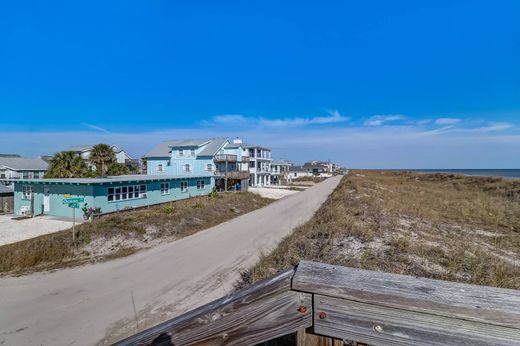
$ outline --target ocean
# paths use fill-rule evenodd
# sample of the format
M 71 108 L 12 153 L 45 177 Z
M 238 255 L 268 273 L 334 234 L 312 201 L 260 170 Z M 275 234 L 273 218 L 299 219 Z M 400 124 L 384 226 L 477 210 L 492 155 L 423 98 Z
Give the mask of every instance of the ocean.
M 444 173 L 465 175 L 472 176 L 487 176 L 509 178 L 520 178 L 520 169 L 401 169 L 397 171 L 409 171 L 425 173 Z

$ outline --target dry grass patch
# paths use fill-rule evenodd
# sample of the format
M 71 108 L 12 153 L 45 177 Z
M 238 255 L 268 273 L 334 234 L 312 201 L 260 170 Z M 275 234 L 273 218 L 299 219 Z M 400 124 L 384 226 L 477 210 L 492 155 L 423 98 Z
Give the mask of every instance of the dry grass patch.
M 280 270 L 284 270 L 304 259 L 360 268 L 499 287 L 520 288 L 520 180 L 480 177 L 468 177 L 445 174 L 427 174 L 375 171 L 355 171 L 344 177 L 336 189 L 309 222 L 299 227 L 269 255 L 263 257 L 259 263 L 244 275 L 244 285 L 266 277 Z
M 76 227 L 77 241 L 73 244 L 70 229 L 11 244 L 0 246 L 0 274 L 17 274 L 31 271 L 52 269 L 74 265 L 88 261 L 97 261 L 126 256 L 145 248 L 184 237 L 267 205 L 272 201 L 250 193 L 225 193 L 210 197 L 197 197 L 142 209 L 127 211 L 102 217 L 90 223 L 82 224 Z

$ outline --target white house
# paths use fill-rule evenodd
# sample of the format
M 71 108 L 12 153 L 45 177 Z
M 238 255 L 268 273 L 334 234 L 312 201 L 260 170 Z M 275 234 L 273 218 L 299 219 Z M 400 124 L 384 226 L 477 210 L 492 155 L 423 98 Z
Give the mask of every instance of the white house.
M 34 158 L 22 157 L 14 155 L 2 155 L 0 158 L 0 179 L 32 179 L 43 178 L 44 175 L 48 168 L 48 163 L 39 157 Z
M 137 164 L 137 160 L 132 159 L 126 151 L 114 144 L 110 145 L 110 146 L 114 152 L 116 157 L 116 162 L 120 164 L 125 164 L 131 171 L 135 170 Z M 80 145 L 76 146 L 72 146 L 64 151 L 71 151 L 76 152 L 81 155 L 81 156 L 87 163 L 91 169 L 95 169 L 95 166 L 89 162 L 90 156 L 93 146 L 94 145 Z
M 248 144 L 244 144 L 243 147 L 249 151 L 249 171 L 250 175 L 249 184 L 251 186 L 263 186 L 271 184 L 271 168 L 270 166 L 272 161 L 271 154 L 271 149 L 261 146 Z

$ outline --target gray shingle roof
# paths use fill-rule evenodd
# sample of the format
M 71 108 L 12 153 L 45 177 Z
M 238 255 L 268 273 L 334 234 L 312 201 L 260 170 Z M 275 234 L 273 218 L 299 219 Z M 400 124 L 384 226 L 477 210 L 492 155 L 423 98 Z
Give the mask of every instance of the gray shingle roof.
M 250 149 L 255 148 L 257 149 L 268 150 L 270 151 L 272 149 L 263 146 L 252 144 L 243 144 L 243 147 L 246 148 Z
M 223 138 L 218 138 L 214 139 L 194 139 L 176 140 L 166 141 L 162 142 L 158 145 L 145 154 L 144 157 L 171 157 L 171 148 L 195 147 L 199 147 L 207 143 L 208 143 L 206 147 L 197 155 L 200 156 L 211 156 L 215 154 L 222 146 L 227 140 Z
M 197 156 L 213 156 L 229 141 L 225 138 L 214 138 L 216 139 L 212 139 L 210 143 L 200 152 L 199 152 Z
M 65 151 L 83 152 L 87 151 L 92 150 L 93 146 L 94 145 L 78 145 L 76 146 L 72 146 L 66 149 Z M 120 148 L 117 145 L 113 144 L 109 146 L 114 150 L 114 152 L 118 153 L 124 150 Z
M 47 170 L 48 166 L 47 162 L 40 158 L 12 157 L 0 157 L 0 167 L 4 166 L 3 167 L 11 169 L 15 171 L 32 170 Z

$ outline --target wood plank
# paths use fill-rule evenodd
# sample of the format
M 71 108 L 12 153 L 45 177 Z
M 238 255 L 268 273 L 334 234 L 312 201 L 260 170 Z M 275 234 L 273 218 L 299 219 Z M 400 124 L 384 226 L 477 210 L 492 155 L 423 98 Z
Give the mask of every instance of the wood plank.
M 520 290 L 514 290 L 465 284 L 386 273 L 329 265 L 313 262 L 301 261 L 292 280 L 292 289 L 300 291 L 318 294 L 402 309 L 439 314 L 443 316 L 463 318 L 475 321 L 491 323 L 504 326 L 520 327 Z
M 308 294 L 290 291 L 290 282 L 294 272 L 290 270 L 263 281 L 206 305 L 119 342 L 115 345 L 149 345 L 160 336 L 166 340 L 166 344 L 171 343 L 175 345 L 238 345 L 259 343 L 294 332 L 300 328 L 304 328 L 312 325 L 312 296 Z M 305 310 L 299 308 L 304 305 Z
M 516 345 L 520 345 L 520 329 L 507 327 L 424 313 L 410 311 L 319 295 L 314 295 L 314 332 L 319 334 L 376 345 Z
M 301 336 L 299 342 L 302 342 L 297 346 L 343 346 L 344 344 L 343 340 L 336 339 L 331 337 L 318 335 L 304 331 L 303 336 Z

